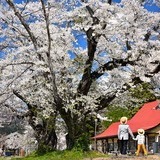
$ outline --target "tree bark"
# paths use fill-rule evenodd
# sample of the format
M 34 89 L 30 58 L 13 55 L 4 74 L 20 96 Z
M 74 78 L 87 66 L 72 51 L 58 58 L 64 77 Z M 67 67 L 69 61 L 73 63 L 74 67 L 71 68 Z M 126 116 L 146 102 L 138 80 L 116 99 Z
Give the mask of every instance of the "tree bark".
M 43 120 L 43 124 L 39 124 L 37 125 L 35 130 L 36 134 L 36 138 L 38 141 L 38 151 L 41 153 L 45 153 L 47 151 L 52 150 L 56 150 L 57 146 L 57 136 L 55 130 L 55 116 L 51 115 L 50 116 L 47 120 Z

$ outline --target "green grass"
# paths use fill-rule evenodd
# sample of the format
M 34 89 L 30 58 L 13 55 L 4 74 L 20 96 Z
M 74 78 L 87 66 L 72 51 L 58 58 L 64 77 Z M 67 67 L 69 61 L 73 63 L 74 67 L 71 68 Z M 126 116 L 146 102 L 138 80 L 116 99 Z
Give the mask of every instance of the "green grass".
M 97 152 L 91 151 L 93 152 L 89 152 L 73 151 L 57 151 L 53 152 L 50 152 L 46 154 L 42 155 L 41 156 L 36 154 L 37 153 L 34 153 L 28 156 L 23 158 L 19 157 L 14 157 L 0 158 L 0 160 L 10 160 L 8 159 L 13 160 L 82 160 L 86 158 L 90 158 L 91 160 L 91 158 L 102 157 L 107 157 L 107 155 Z

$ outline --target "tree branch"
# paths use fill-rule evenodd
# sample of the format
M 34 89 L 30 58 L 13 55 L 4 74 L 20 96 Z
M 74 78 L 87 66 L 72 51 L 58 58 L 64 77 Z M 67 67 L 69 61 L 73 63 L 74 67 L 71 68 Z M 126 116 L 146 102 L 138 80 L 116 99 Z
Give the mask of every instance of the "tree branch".
M 112 0 L 108 0 L 108 2 L 111 6 L 112 3 Z
M 13 94 L 20 99 L 28 106 L 28 110 L 29 110 L 25 116 L 27 117 L 28 115 L 29 119 L 29 124 L 33 127 L 31 128 L 36 129 L 36 125 L 34 121 L 34 117 L 38 116 L 37 115 L 37 110 L 35 109 L 39 108 L 35 105 L 30 104 L 26 98 L 21 95 L 18 91 L 14 90 L 13 89 Z
M 135 63 L 136 62 L 132 61 L 121 59 L 113 59 L 113 60 L 106 63 L 100 67 L 95 71 L 91 73 L 91 77 L 95 80 L 102 76 L 106 71 L 113 70 L 114 68 L 118 68 L 120 66 L 126 66 L 128 64 L 134 65 Z
M 31 30 L 28 24 L 27 24 L 22 16 L 16 8 L 14 4 L 11 0 L 6 0 L 6 1 L 9 5 L 14 11 L 15 15 L 17 16 L 24 27 L 28 33 L 35 48 L 37 51 L 37 41 L 35 37 L 31 31 Z

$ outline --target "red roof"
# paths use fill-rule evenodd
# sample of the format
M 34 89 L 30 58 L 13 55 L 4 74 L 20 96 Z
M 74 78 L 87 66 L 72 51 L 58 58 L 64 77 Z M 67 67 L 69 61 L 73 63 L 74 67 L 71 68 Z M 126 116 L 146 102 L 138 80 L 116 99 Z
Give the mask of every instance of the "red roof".
M 158 101 L 149 102 L 144 104 L 140 110 L 129 120 L 128 119 L 128 124 L 129 124 L 131 129 L 133 133 L 138 132 L 136 131 L 140 128 L 144 128 L 142 129 L 147 130 L 155 127 L 160 124 L 160 108 L 157 108 L 160 103 L 160 101 L 156 100 Z M 112 137 L 117 136 L 118 126 L 120 123 L 121 122 L 116 122 L 114 123 L 113 123 L 103 132 L 95 136 L 94 138 L 98 139 L 102 139 L 108 137 Z

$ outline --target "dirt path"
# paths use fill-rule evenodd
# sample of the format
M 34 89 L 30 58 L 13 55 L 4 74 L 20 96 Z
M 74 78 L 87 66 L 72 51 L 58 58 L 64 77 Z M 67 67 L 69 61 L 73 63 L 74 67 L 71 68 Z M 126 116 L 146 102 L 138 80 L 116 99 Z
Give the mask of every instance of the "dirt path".
M 137 156 L 139 157 L 135 156 L 113 156 L 109 158 L 100 157 L 98 158 L 88 158 L 83 160 L 160 160 L 160 155 L 149 155 L 147 156 Z

